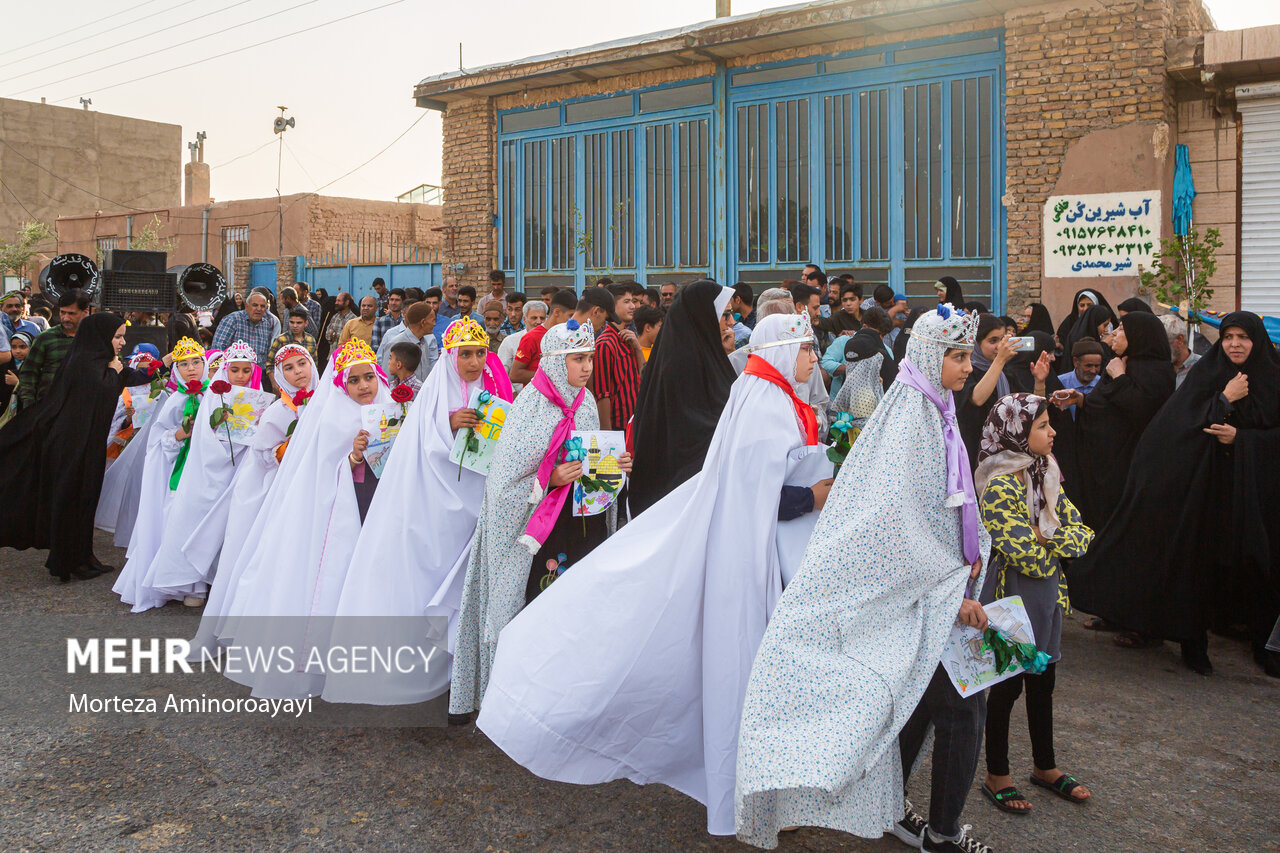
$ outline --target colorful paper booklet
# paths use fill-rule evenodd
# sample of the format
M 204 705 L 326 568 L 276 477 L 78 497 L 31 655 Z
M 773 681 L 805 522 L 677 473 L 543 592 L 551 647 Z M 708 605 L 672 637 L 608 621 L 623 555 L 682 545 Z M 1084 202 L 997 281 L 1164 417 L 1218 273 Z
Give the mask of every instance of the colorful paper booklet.
M 393 403 L 384 406 L 377 404 L 363 406 L 361 411 L 362 429 L 369 433 L 369 443 L 364 454 L 365 459 L 374 475 L 380 478 L 385 467 L 390 453 L 400 430 L 404 415 L 399 404 Z
M 957 691 L 963 696 L 971 696 L 991 686 L 1023 672 L 1023 667 L 1015 664 L 1002 671 L 998 670 L 995 653 L 985 638 L 983 632 L 968 626 L 957 624 L 952 629 L 943 653 L 941 662 Z M 1011 642 L 1035 645 L 1035 639 L 1021 596 L 1010 596 L 984 605 L 990 628 L 999 632 Z
M 484 403 L 480 401 L 480 391 L 474 391 L 468 405 L 480 413 L 481 423 L 475 428 L 458 430 L 450 456 L 450 462 L 487 477 L 511 404 L 493 395 L 485 394 L 488 398 Z
M 573 490 L 573 516 L 595 515 L 605 511 L 616 502 L 619 493 L 625 484 L 626 476 L 619 465 L 619 459 L 625 452 L 625 433 L 621 431 L 573 431 L 571 438 L 580 439 L 586 454 L 583 464 L 583 477 L 575 482 Z M 605 488 L 595 489 L 591 487 L 593 483 L 603 484 Z
M 222 402 L 229 411 L 215 431 L 224 444 L 229 443 L 244 446 L 250 445 L 257 431 L 259 418 L 263 412 L 277 397 L 270 393 L 246 387 L 234 387 L 231 391 L 220 396 Z

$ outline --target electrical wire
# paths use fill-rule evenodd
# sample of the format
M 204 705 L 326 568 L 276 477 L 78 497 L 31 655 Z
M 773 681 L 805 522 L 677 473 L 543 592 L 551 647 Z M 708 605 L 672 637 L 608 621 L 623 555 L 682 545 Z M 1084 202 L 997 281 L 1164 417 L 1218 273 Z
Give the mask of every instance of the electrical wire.
M 143 0 L 145 1 L 120 11 L 109 14 L 103 17 L 80 25 L 35 39 L 30 39 L 27 43 L 46 43 L 56 38 L 60 38 L 84 28 L 100 23 L 114 17 L 125 14 L 158 1 L 159 0 Z M 0 51 L 0 56 L 4 56 L 24 49 L 24 45 Z M 28 57 L 33 59 L 39 52 Z
M 117 25 L 65 43 L 58 43 L 57 47 L 60 51 L 64 51 L 69 47 L 79 43 L 99 37 L 142 21 L 147 15 Z M 183 1 L 153 14 L 154 15 L 162 15 L 179 8 L 198 2 L 200 0 L 181 0 Z M 25 62 L 40 56 L 39 52 L 20 59 L 12 60 L 0 66 L 2 68 L 21 62 Z M 56 35 L 47 37 L 48 42 L 59 37 Z
M 210 166 L 211 172 L 253 155 L 263 150 L 272 144 L 275 140 L 269 138 L 266 142 L 250 151 L 239 155 L 221 163 Z M 130 198 L 127 202 L 131 203 L 156 191 L 164 189 L 168 184 L 149 189 Z
M 222 14 L 251 0 L 239 0 L 231 5 L 210 11 L 194 17 L 168 25 L 159 29 L 118 42 L 78 56 L 74 59 L 78 62 L 92 56 L 117 49 L 124 46 L 217 14 Z M 52 85 L 122 64 L 144 58 L 153 54 L 178 47 L 190 42 L 186 42 L 166 47 L 151 53 L 134 56 L 116 63 L 59 80 L 45 85 Z M 65 67 L 67 63 L 64 59 L 36 69 L 23 72 L 7 78 L 0 79 L 0 83 L 4 83 L 51 69 Z M 215 35 L 218 33 L 211 33 L 207 35 Z
M 312 26 L 274 37 L 180 65 L 102 87 L 96 87 L 86 91 L 95 94 L 201 64 L 312 31 L 374 12 L 405 2 L 405 0 L 392 0 L 380 5 L 323 22 Z M 73 100 L 78 95 L 73 95 L 58 99 L 54 103 Z
M 363 168 L 381 156 L 409 133 L 420 122 L 428 115 L 428 111 L 422 111 L 420 115 L 403 132 L 377 153 L 367 160 L 337 178 L 323 185 L 316 188 L 317 192 L 331 186 Z
M 306 176 L 313 186 L 317 184 L 316 180 L 309 172 L 303 164 L 289 143 L 284 139 L 284 135 L 282 135 L 283 148 L 290 153 L 292 158 Z
M 26 212 L 27 216 L 34 220 L 37 218 L 27 207 L 20 197 L 4 182 L 3 178 L 0 178 L 0 187 L 7 191 L 22 208 Z
M 132 56 L 91 70 L 71 75 L 52 82 L 20 91 L 19 95 L 49 87 L 77 78 L 91 75 L 112 68 L 182 47 L 290 12 L 315 3 L 320 0 L 307 0 L 305 2 L 209 33 L 136 56 Z M 252 1 L 250 0 L 239 0 L 231 5 L 220 9 L 131 40 L 135 41 L 214 14 L 218 14 Z M 39 70 L 58 67 L 58 63 Z M 0 79 L 0 83 L 17 78 Z M 24 74 L 17 77 L 28 76 Z M 114 48 L 103 48 L 109 50 Z

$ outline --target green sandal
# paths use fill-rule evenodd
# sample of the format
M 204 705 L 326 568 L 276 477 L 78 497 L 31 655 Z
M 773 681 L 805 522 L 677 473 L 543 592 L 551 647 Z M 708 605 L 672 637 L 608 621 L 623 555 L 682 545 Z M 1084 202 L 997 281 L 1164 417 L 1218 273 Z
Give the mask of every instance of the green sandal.
M 1031 812 L 1032 808 L 1016 808 L 1007 804 L 1007 801 L 1021 801 L 1031 805 L 1029 801 L 1012 786 L 1004 788 L 997 792 L 993 792 L 984 782 L 980 787 L 984 796 L 994 804 L 1000 811 L 1013 814 L 1026 815 Z
M 1075 789 L 1081 787 L 1080 783 L 1068 774 L 1064 774 L 1055 781 L 1051 783 L 1032 774 L 1029 779 L 1033 784 L 1045 788 L 1060 797 L 1076 804 L 1086 803 L 1089 798 L 1077 798 L 1072 794 Z

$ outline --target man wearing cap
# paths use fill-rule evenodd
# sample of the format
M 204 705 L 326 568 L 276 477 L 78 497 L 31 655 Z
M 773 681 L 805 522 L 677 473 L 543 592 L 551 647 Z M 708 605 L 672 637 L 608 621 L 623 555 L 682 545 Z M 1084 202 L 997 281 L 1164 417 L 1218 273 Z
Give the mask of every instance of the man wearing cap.
M 1071 354 L 1075 370 L 1057 376 L 1064 389 L 1080 391 L 1084 395 L 1089 394 L 1099 383 L 1103 359 L 1103 350 L 1101 344 L 1091 339 L 1084 339 L 1074 344 Z M 1068 407 L 1073 419 L 1075 418 L 1075 405 Z

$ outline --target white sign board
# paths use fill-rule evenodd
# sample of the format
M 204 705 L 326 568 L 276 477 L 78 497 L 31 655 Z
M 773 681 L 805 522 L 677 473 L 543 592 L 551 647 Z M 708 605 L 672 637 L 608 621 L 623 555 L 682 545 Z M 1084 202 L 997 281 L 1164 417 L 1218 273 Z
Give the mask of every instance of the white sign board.
M 1137 276 L 1139 266 L 1150 271 L 1159 252 L 1162 209 L 1160 191 L 1051 196 L 1045 203 L 1043 219 L 1044 276 L 1051 277 Z

